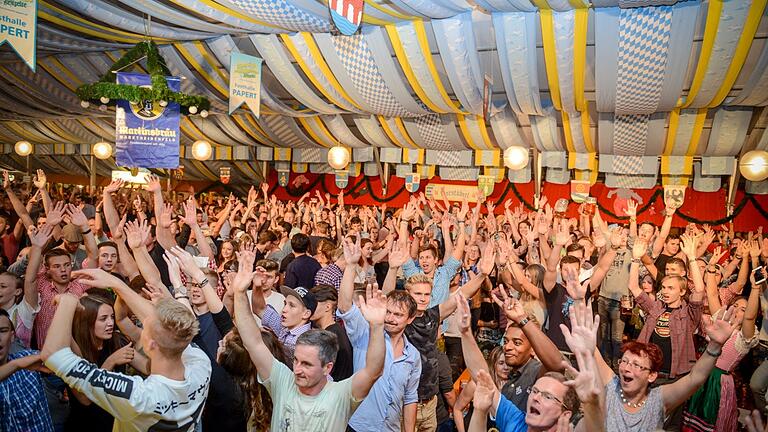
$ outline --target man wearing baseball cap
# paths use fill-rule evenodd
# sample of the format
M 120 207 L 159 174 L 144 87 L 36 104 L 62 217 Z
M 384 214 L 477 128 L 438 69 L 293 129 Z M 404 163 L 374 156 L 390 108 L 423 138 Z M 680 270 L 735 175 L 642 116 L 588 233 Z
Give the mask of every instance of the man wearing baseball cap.
M 272 330 L 283 344 L 289 361 L 293 361 L 295 345 L 300 335 L 311 329 L 310 319 L 317 308 L 317 299 L 309 290 L 303 287 L 291 288 L 283 285 L 279 290 L 285 297 L 285 305 L 279 314 L 272 305 L 267 305 L 262 292 L 253 292 L 252 303 L 254 311 L 262 321 L 262 325 Z

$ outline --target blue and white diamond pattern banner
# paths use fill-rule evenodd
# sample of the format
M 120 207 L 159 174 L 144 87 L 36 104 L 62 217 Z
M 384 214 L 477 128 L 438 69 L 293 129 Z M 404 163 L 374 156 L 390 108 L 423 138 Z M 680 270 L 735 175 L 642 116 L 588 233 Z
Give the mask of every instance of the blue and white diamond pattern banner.
M 661 93 L 667 58 L 672 18 L 672 8 L 667 6 L 632 9 L 622 9 L 620 19 L 617 91 L 616 106 L 616 114 L 650 114 L 656 111 Z

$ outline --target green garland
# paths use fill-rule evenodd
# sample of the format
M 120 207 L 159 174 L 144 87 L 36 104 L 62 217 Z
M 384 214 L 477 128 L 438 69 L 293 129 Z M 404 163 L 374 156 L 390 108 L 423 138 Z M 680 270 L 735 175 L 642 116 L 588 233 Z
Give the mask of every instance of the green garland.
M 145 100 L 175 102 L 180 105 L 182 114 L 187 115 L 194 114 L 189 111 L 189 107 L 196 107 L 198 113 L 210 109 L 210 102 L 205 96 L 190 95 L 170 90 L 165 79 L 171 74 L 154 41 L 144 41 L 137 44 L 109 68 L 108 72 L 104 74 L 98 82 L 84 85 L 77 88 L 76 93 L 82 101 L 99 105 L 115 105 L 117 100 L 126 100 L 135 102 Z M 122 70 L 141 59 L 145 55 L 147 59 L 147 68 L 151 78 L 151 88 L 142 87 L 134 85 L 116 84 L 116 71 Z M 107 103 L 100 102 L 103 97 L 110 99 Z

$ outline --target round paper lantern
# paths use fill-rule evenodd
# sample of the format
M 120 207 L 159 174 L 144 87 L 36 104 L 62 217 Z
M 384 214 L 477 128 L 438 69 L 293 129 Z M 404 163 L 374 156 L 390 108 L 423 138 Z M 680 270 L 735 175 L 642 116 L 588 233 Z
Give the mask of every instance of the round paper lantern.
M 208 141 L 204 140 L 198 140 L 193 143 L 192 148 L 192 156 L 196 159 L 202 161 L 207 160 L 211 157 L 212 153 L 212 146 Z
M 201 117 L 203 118 L 207 118 L 209 114 L 210 113 L 206 110 L 202 110 L 200 113 Z
M 349 164 L 350 160 L 350 153 L 348 149 L 344 147 L 340 146 L 334 146 L 329 150 L 327 158 L 328 160 L 328 164 L 333 168 L 337 170 L 344 169 Z
M 102 104 L 106 104 L 109 103 L 110 99 L 106 97 L 100 97 L 100 101 Z
M 95 157 L 102 160 L 107 159 L 112 155 L 112 146 L 106 142 L 102 141 L 94 144 L 92 150 Z
M 763 150 L 754 150 L 748 152 L 742 156 L 739 164 L 739 168 L 741 173 L 745 179 L 756 182 L 765 180 L 768 176 L 768 152 Z
M 529 155 L 528 150 L 522 147 L 518 146 L 512 146 L 505 149 L 504 154 L 504 165 L 511 169 L 516 170 L 521 169 L 527 166 L 529 159 Z
M 31 143 L 27 141 L 17 141 L 14 147 L 15 152 L 20 156 L 27 156 L 31 154 L 33 150 L 33 147 Z
M 193 114 L 197 113 L 198 109 L 196 106 L 190 106 L 188 109 L 189 113 Z

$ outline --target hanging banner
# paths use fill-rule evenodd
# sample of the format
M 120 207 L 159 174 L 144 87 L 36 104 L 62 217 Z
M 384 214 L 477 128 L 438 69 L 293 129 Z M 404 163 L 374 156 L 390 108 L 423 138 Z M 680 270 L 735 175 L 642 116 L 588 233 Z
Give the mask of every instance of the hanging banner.
M 278 183 L 281 187 L 285 187 L 288 185 L 289 179 L 289 171 L 278 170 Z
M 687 185 L 664 185 L 664 200 L 665 206 L 670 208 L 677 209 L 682 207 L 685 198 L 685 194 Z
M 414 193 L 419 190 L 420 184 L 420 173 L 410 173 L 405 176 L 405 186 L 406 190 L 410 193 Z
M 231 176 L 231 172 L 230 167 L 220 167 L 219 171 L 220 175 L 220 180 L 223 184 L 227 184 L 230 182 Z
M 1 8 L 0 6 L 0 45 L 7 42 L 11 47 L 25 62 L 33 71 L 36 71 L 36 31 L 37 9 L 37 0 L 4 0 Z
M 335 173 L 335 184 L 338 188 L 343 189 L 347 187 L 349 179 L 349 171 L 347 170 L 336 170 Z
M 179 167 L 180 137 L 179 129 L 180 115 L 180 107 L 178 103 L 169 101 L 163 108 L 157 101 L 146 100 L 136 101 L 118 100 L 116 110 L 116 161 L 118 166 L 150 168 L 175 168 Z M 130 85 L 149 88 L 151 86 L 150 75 L 118 72 L 117 77 L 117 84 Z M 165 77 L 170 90 L 176 92 L 180 91 L 180 77 Z
M 360 27 L 362 20 L 364 4 L 364 0 L 328 0 L 328 5 L 333 24 L 342 35 L 350 36 L 355 34 Z
M 590 191 L 590 182 L 581 180 L 571 180 L 570 184 L 571 192 L 571 198 L 574 202 L 579 203 L 583 203 L 589 195 Z
M 487 175 L 478 175 L 478 188 L 483 192 L 486 197 L 492 194 L 495 186 L 495 176 Z
M 232 52 L 230 64 L 229 101 L 229 113 L 230 115 L 244 103 L 248 106 L 258 119 L 260 112 L 260 98 L 261 76 L 262 59 L 237 52 Z
M 460 202 L 465 199 L 470 203 L 476 203 L 478 196 L 478 187 L 473 186 L 431 183 L 425 186 L 425 196 L 428 198 L 433 198 L 437 200 L 446 199 L 449 201 L 458 201 Z

